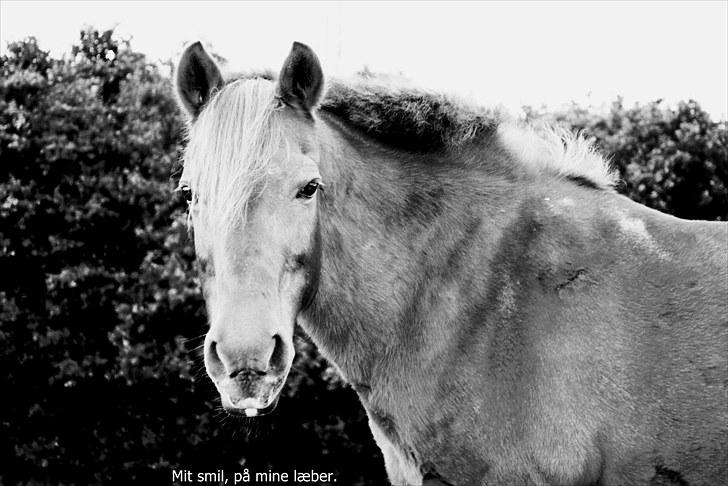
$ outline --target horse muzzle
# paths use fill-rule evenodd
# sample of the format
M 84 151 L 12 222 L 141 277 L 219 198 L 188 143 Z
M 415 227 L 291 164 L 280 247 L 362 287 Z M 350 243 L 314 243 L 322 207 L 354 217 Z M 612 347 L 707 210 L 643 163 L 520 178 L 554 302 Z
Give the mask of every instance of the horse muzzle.
M 231 414 L 253 417 L 264 415 L 273 411 L 277 403 L 279 395 L 289 371 L 293 355 L 292 342 L 286 342 L 277 335 L 270 338 L 251 340 L 249 334 L 247 339 L 230 340 L 216 339 L 209 332 L 205 343 L 205 364 L 207 372 L 220 394 L 223 408 Z
M 286 374 L 279 376 L 272 374 L 261 375 L 257 373 L 243 372 L 232 378 L 227 377 L 215 383 L 217 389 L 220 394 L 223 407 L 228 413 L 235 415 L 243 415 L 247 417 L 254 417 L 266 415 L 274 410 L 278 402 L 278 398 L 286 378 Z

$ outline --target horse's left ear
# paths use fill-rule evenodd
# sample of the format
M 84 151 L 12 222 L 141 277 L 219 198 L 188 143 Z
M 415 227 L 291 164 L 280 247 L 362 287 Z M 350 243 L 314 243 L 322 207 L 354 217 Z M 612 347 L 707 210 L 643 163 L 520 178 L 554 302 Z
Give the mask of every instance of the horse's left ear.
M 199 114 L 203 106 L 210 98 L 213 90 L 222 88 L 224 80 L 219 68 L 213 59 L 205 50 L 200 42 L 195 42 L 187 47 L 180 58 L 176 72 L 176 83 L 178 98 L 182 106 L 193 119 Z
M 309 113 L 313 111 L 323 94 L 324 80 L 323 73 L 318 58 L 311 48 L 299 42 L 294 42 L 290 53 L 285 61 L 279 76 L 278 87 L 278 96 L 287 104 L 301 109 Z

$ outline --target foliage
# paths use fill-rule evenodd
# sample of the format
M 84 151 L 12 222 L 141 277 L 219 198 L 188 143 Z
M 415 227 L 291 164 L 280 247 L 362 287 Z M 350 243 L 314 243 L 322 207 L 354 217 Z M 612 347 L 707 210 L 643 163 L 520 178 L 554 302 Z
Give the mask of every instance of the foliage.
M 185 203 L 172 195 L 183 126 L 167 78 L 140 53 L 115 39 L 112 32 L 86 30 L 69 58 L 54 59 L 31 38 L 11 44 L 0 62 L 0 364 L 4 397 L 0 402 L 0 483 L 55 484 L 170 482 L 172 468 L 211 472 L 220 468 L 289 471 L 294 467 L 335 473 L 340 484 L 383 484 L 382 460 L 371 439 L 361 407 L 352 391 L 344 386 L 304 337 L 297 337 L 297 359 L 276 415 L 253 422 L 226 423 L 213 389 L 202 368 L 199 348 L 205 328 L 204 310 L 193 266 L 193 250 L 185 227 Z M 674 111 L 655 103 L 627 109 L 618 101 L 607 116 L 596 116 L 576 106 L 555 118 L 583 130 L 611 154 L 626 183 L 619 189 L 640 202 L 685 218 L 728 219 L 726 125 L 712 122 L 694 101 L 682 104 Z

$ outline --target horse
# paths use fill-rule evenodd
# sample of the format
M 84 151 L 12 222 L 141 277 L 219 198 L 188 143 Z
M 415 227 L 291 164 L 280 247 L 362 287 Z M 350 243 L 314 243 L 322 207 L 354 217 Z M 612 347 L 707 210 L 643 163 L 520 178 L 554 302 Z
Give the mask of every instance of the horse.
M 279 74 L 248 75 L 228 81 L 199 42 L 185 48 L 175 74 L 176 92 L 189 123 L 180 186 L 190 203 L 189 216 L 209 320 L 204 347 L 205 367 L 228 413 L 251 417 L 272 413 L 293 361 L 293 328 L 298 322 L 359 396 L 392 484 L 507 485 L 721 485 L 728 473 L 728 328 L 727 283 L 728 224 L 682 220 L 635 203 L 616 192 L 608 163 L 584 137 L 556 128 L 529 126 L 441 94 L 368 82 L 326 81 L 317 55 L 305 44 L 294 43 Z

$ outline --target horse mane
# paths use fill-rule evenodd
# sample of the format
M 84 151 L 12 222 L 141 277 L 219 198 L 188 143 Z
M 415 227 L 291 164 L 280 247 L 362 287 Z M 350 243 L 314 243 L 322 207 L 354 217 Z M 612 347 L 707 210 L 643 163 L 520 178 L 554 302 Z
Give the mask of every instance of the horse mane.
M 331 114 L 385 144 L 413 152 L 427 152 L 457 149 L 472 141 L 493 133 L 499 124 L 500 113 L 479 107 L 474 107 L 441 93 L 431 92 L 399 85 L 378 83 L 375 79 L 349 83 L 334 80 L 329 83 L 327 94 L 319 108 Z
M 383 80 L 380 76 L 363 75 L 351 80 L 328 80 L 325 96 L 318 109 L 328 113 L 385 145 L 406 151 L 423 153 L 458 150 L 476 141 L 495 138 L 527 170 L 551 174 L 568 179 L 585 187 L 609 189 L 616 183 L 617 178 L 609 163 L 582 134 L 573 132 L 554 123 L 538 122 L 529 124 L 516 122 L 499 111 L 464 102 L 446 94 L 403 86 Z M 233 79 L 263 79 L 274 81 L 275 75 L 270 71 L 237 74 Z

